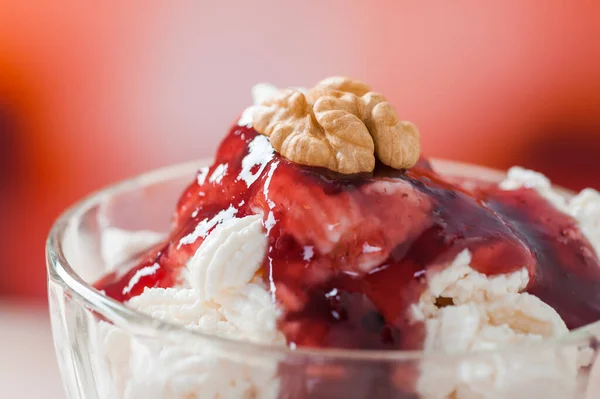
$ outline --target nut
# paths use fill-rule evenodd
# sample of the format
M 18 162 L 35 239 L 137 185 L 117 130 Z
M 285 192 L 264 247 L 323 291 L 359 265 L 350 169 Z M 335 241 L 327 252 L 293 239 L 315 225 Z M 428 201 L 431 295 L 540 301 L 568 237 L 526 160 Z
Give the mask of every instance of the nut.
M 419 132 L 413 124 L 401 121 L 393 108 L 381 94 L 371 92 L 367 85 L 359 81 L 341 77 L 331 77 L 320 82 L 305 94 L 301 90 L 289 89 L 283 90 L 274 98 L 268 100 L 257 106 L 253 114 L 253 126 L 256 131 L 269 137 L 272 145 L 282 156 L 294 162 L 306 165 L 324 167 L 343 174 L 348 174 L 373 171 L 375 164 L 375 154 L 382 163 L 397 169 L 410 168 L 417 162 L 420 154 Z
M 361 97 L 364 107 L 362 119 L 372 135 L 375 145 L 375 152 L 379 160 L 386 165 L 390 166 L 397 169 L 408 169 L 415 165 L 419 158 L 420 154 L 420 134 L 417 128 L 413 123 L 400 120 L 395 110 L 389 102 L 387 102 L 384 96 L 378 93 L 369 92 Z
M 373 139 L 363 122 L 354 114 L 345 109 L 352 108 L 352 104 L 344 104 L 344 100 L 326 96 L 321 97 L 315 105 L 308 103 L 305 95 L 300 91 L 289 89 L 281 92 L 277 97 L 258 106 L 253 116 L 253 126 L 256 131 L 269 137 L 272 145 L 282 156 L 296 163 L 327 168 L 338 172 L 347 174 L 373 170 L 375 164 Z

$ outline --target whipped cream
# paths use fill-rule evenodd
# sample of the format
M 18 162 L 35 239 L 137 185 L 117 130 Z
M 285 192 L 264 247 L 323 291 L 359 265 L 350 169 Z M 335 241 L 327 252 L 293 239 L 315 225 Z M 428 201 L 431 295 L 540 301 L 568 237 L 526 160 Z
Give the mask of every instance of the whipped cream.
M 570 397 L 576 388 L 577 354 L 574 349 L 549 349 L 511 353 L 505 352 L 501 356 L 485 355 L 485 351 L 491 351 L 505 346 L 537 343 L 547 338 L 557 337 L 568 333 L 568 328 L 555 310 L 535 296 L 522 292 L 530 281 L 526 268 L 509 274 L 488 277 L 471 268 L 471 253 L 465 249 L 446 269 L 427 274 L 428 289 L 422 295 L 418 304 L 413 305 L 412 312 L 414 319 L 425 322 L 426 334 L 424 349 L 426 353 L 440 352 L 450 354 L 472 351 L 482 353 L 471 358 L 456 360 L 451 364 L 428 360 L 423 363 L 417 389 L 426 398 L 444 399 L 451 398 L 522 398 L 531 397 L 558 398 Z M 451 305 L 439 306 L 437 301 L 442 298 Z M 551 383 L 543 383 L 544 379 L 551 379 Z
M 551 182 L 546 176 L 538 172 L 526 169 L 516 166 L 508 170 L 506 178 L 499 185 L 501 189 L 509 191 L 524 188 L 534 189 L 534 190 L 558 209 L 568 214 L 567 199 L 562 195 L 553 189 Z
M 183 325 L 189 329 L 209 334 L 216 334 L 224 337 L 266 343 L 285 343 L 283 336 L 278 330 L 276 323 L 278 315 L 277 309 L 261 278 L 256 276 L 266 252 L 267 241 L 262 226 L 260 215 L 252 215 L 247 217 L 230 219 L 216 226 L 188 262 L 184 285 L 192 288 L 146 288 L 142 294 L 129 300 L 127 305 L 160 320 Z
M 128 301 L 127 306 L 165 322 L 181 325 L 192 331 L 234 339 L 260 343 L 284 345 L 286 340 L 277 327 L 278 311 L 262 280 L 257 274 L 265 255 L 267 243 L 260 214 L 237 219 L 233 215 L 219 221 L 187 263 L 184 282 L 181 287 L 165 288 L 146 288 L 143 293 Z M 269 399 L 277 397 L 279 381 L 276 377 L 277 362 L 265 360 L 259 365 L 250 364 L 248 359 L 231 359 L 231 354 L 211 348 L 211 343 L 199 343 L 194 340 L 182 346 L 182 342 L 162 343 L 154 351 L 116 327 L 103 322 L 99 340 L 111 371 L 113 383 L 119 385 L 125 399 L 144 397 L 185 399 L 202 394 L 202 398 L 235 398 L 252 397 Z
M 596 190 L 588 188 L 583 190 L 569 201 L 569 214 L 579 222 L 580 229 L 590 242 L 596 253 L 600 255 L 600 193 Z
M 471 268 L 471 254 L 466 249 L 447 267 L 427 274 L 427 289 L 411 310 L 413 319 L 425 322 L 426 334 L 424 352 L 461 353 L 473 351 L 473 358 L 445 362 L 427 361 L 422 365 L 417 390 L 427 399 L 449 399 L 478 398 L 485 399 L 545 397 L 555 399 L 573 397 L 578 388 L 576 376 L 579 368 L 590 365 L 590 347 L 579 351 L 574 348 L 553 347 L 528 351 L 527 344 L 538 343 L 545 339 L 563 336 L 569 332 L 564 322 L 555 310 L 535 296 L 523 292 L 529 281 L 529 274 L 525 268 L 512 273 L 488 277 Z M 573 217 L 597 253 L 600 254 L 600 192 L 588 188 L 570 199 L 554 189 L 549 179 L 540 173 L 514 166 L 508 171 L 506 179 L 499 184 L 505 191 L 526 188 L 535 190 L 558 210 Z M 495 349 L 513 345 L 522 346 L 510 352 L 505 348 L 502 356 L 485 354 Z M 439 306 L 438 299 L 443 299 L 448 306 Z
M 413 319 L 424 323 L 426 332 L 424 352 L 452 354 L 473 351 L 473 356 L 459 360 L 425 360 L 416 388 L 423 397 L 440 399 L 487 398 L 570 397 L 575 389 L 579 358 L 576 350 L 564 348 L 518 352 L 493 356 L 491 351 L 506 346 L 534 343 L 569 333 L 566 325 L 555 310 L 535 296 L 523 292 L 530 280 L 526 268 L 507 274 L 489 277 L 471 268 L 471 253 L 466 249 L 449 265 L 426 275 L 427 289 L 410 311 Z M 265 228 L 271 228 L 274 215 L 255 215 L 238 218 L 236 206 L 232 205 L 211 219 L 200 222 L 194 231 L 180 240 L 179 246 L 193 244 L 199 237 L 205 240 L 187 262 L 182 286 L 170 288 L 148 288 L 128 302 L 128 306 L 162 321 L 180 325 L 192 331 L 239 340 L 285 346 L 283 334 L 277 329 L 278 310 L 269 291 L 258 273 L 268 245 Z M 136 340 L 114 326 L 101 322 L 100 341 L 115 381 L 122 386 L 123 398 L 189 398 L 202 396 L 207 398 L 278 397 L 277 364 L 266 360 L 254 368 L 248 364 L 249 359 L 233 359 L 209 345 L 177 342 L 162 343 L 154 346 Z M 542 174 L 516 167 L 511 169 L 500 187 L 506 191 L 525 187 L 533 189 L 561 211 L 574 217 L 596 251 L 600 254 L 600 193 L 589 188 L 570 200 L 552 188 L 550 181 Z M 161 238 L 156 233 L 113 231 L 104 240 L 102 249 L 107 264 L 113 267 Z M 250 144 L 240 177 L 248 187 L 253 184 L 272 158 L 274 150 L 265 136 L 257 136 Z M 339 241 L 349 222 L 343 216 L 348 209 L 328 225 L 327 236 L 320 247 L 304 246 L 304 259 L 312 259 L 315 250 L 326 254 Z M 374 243 L 365 243 L 362 248 L 365 258 L 360 267 L 366 271 L 389 257 Z M 218 166 L 210 176 L 207 169 L 198 174 L 198 183 L 218 182 L 229 173 L 225 164 Z M 254 104 L 260 104 L 279 91 L 272 85 L 257 85 L 253 90 Z M 253 105 L 245 110 L 238 122 L 240 126 L 252 126 Z M 368 189 L 388 192 L 394 188 L 384 181 L 372 184 Z
M 276 399 L 279 391 L 279 381 L 277 377 L 277 363 L 270 359 L 262 359 L 256 356 L 250 357 L 222 350 L 210 342 L 204 342 L 194 337 L 176 336 L 172 338 L 161 336 L 157 339 L 133 336 L 121 329 L 105 322 L 101 321 L 96 325 L 98 348 L 98 358 L 103 364 L 96 366 L 98 371 L 99 389 L 107 391 L 99 397 L 106 398 L 131 399 L 145 398 L 154 399 L 187 399 L 191 398 L 224 399 L 250 398 L 265 399 Z
M 562 212 L 571 216 L 577 221 L 582 232 L 589 241 L 596 253 L 600 255 L 600 192 L 594 189 L 589 188 L 585 189 L 573 197 L 569 199 L 555 190 L 554 190 L 550 181 L 547 177 L 540 173 L 529 170 L 519 167 L 513 167 L 508 171 L 506 179 L 500 183 L 500 187 L 505 190 L 514 190 L 522 188 L 528 188 L 536 190 L 540 195 Z
M 413 305 L 413 318 L 427 322 L 427 337 L 425 344 L 424 351 L 462 352 L 466 350 L 493 349 L 497 346 L 490 338 L 498 338 L 498 344 L 504 344 L 511 340 L 518 343 L 525 339 L 532 339 L 536 341 L 543 338 L 556 337 L 568 332 L 566 325 L 555 310 L 535 296 L 522 292 L 530 281 L 526 268 L 507 275 L 487 276 L 478 272 L 470 267 L 471 255 L 468 250 L 463 250 L 447 268 L 427 275 L 428 289 L 422 295 L 418 304 Z M 452 303 L 447 306 L 439 306 L 435 303 L 441 298 Z

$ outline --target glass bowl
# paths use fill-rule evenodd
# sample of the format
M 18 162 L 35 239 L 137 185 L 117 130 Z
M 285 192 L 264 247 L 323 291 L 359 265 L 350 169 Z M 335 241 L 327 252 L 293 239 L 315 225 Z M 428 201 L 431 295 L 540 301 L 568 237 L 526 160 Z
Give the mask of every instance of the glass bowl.
M 60 217 L 50 232 L 46 249 L 50 310 L 55 346 L 67 396 L 72 399 L 203 398 L 425 398 L 429 399 L 496 398 L 600 398 L 600 363 L 598 353 L 599 323 L 577 330 L 558 340 L 548 340 L 536 345 L 473 353 L 433 354 L 412 352 L 292 349 L 230 340 L 187 330 L 182 327 L 160 321 L 130 309 L 95 290 L 90 284 L 113 269 L 116 260 L 107 255 L 107 247 L 125 248 L 134 244 L 107 239 L 106 231 L 116 228 L 133 231 L 146 231 L 148 237 L 156 237 L 155 232 L 167 234 L 177 199 L 198 168 L 210 162 L 194 162 L 157 170 L 121 183 L 94 194 L 73 207 Z M 476 166 L 438 160 L 433 162 L 438 172 L 450 176 L 466 176 L 491 181 L 502 180 L 504 173 Z

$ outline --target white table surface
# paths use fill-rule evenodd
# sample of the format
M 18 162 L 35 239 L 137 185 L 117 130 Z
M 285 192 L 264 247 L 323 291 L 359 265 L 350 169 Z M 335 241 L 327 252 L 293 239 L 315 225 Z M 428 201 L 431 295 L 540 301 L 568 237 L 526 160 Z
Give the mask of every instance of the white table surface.
M 66 396 L 63 390 L 55 357 L 47 309 L 42 306 L 17 305 L 0 301 L 0 398 L 16 398 L 31 399 L 35 398 L 58 399 L 64 399 Z

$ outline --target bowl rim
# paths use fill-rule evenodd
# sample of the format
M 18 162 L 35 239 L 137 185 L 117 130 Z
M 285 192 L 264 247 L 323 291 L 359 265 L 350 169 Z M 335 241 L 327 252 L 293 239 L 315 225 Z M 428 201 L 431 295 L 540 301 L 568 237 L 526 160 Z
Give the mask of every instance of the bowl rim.
M 170 334 L 207 342 L 217 347 L 239 353 L 260 353 L 262 357 L 268 355 L 315 359 L 353 361 L 410 361 L 430 359 L 453 360 L 500 353 L 505 354 L 575 345 L 585 345 L 600 334 L 600 321 L 582 327 L 560 337 L 547 339 L 534 344 L 514 345 L 487 351 L 459 351 L 451 353 L 437 352 L 425 352 L 421 350 L 402 351 L 324 348 L 292 348 L 280 345 L 242 341 L 187 329 L 183 326 L 157 319 L 128 307 L 122 303 L 105 295 L 83 280 L 73 269 L 64 253 L 62 242 L 69 225 L 87 210 L 102 203 L 106 199 L 116 194 L 131 191 L 162 182 L 190 175 L 200 168 L 212 164 L 212 159 L 202 159 L 167 166 L 152 170 L 107 186 L 88 195 L 65 210 L 55 221 L 48 235 L 45 248 L 48 279 L 60 284 L 71 297 L 83 301 L 84 306 L 102 315 L 116 325 L 127 324 L 127 330 L 132 332 Z M 505 172 L 492 168 L 460 162 L 431 158 L 434 169 L 462 169 L 470 172 L 459 176 L 479 176 L 483 173 L 491 179 L 500 180 L 506 176 Z M 567 197 L 573 195 L 572 191 L 556 186 L 552 187 Z M 452 173 L 438 172 L 452 177 Z

